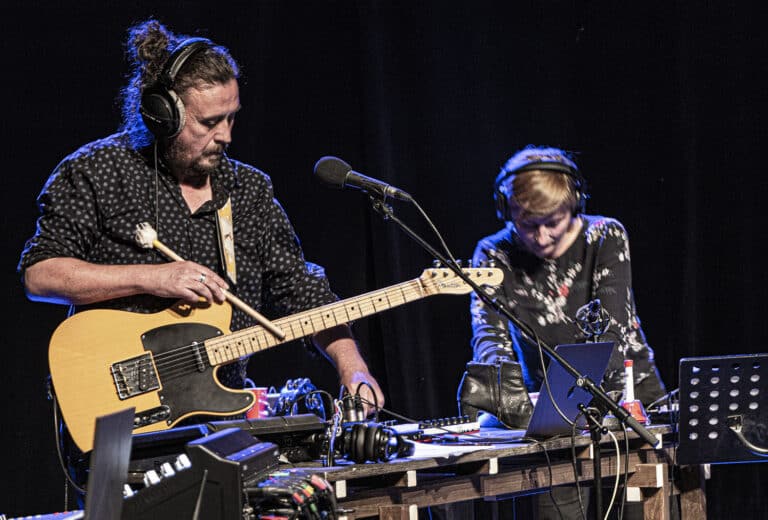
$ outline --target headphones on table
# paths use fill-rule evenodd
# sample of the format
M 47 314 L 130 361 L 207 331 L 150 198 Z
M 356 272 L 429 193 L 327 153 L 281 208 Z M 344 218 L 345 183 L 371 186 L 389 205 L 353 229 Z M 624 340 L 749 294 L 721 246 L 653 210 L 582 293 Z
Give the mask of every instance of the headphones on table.
M 340 451 L 346 459 L 359 463 L 363 463 L 367 461 L 380 462 L 385 462 L 397 456 L 404 456 L 408 447 L 401 437 L 395 430 L 380 423 L 372 422 L 359 422 L 345 425 L 341 436 Z
M 172 87 L 178 73 L 187 60 L 197 53 L 215 45 L 207 38 L 190 38 L 181 42 L 172 52 L 154 84 L 146 88 L 141 97 L 140 111 L 144 124 L 157 138 L 170 138 L 180 134 L 185 122 L 185 108 L 182 100 Z
M 497 217 L 503 221 L 512 221 L 508 200 L 511 188 L 509 181 L 512 177 L 524 172 L 535 170 L 551 171 L 567 175 L 578 200 L 574 214 L 585 213 L 587 196 L 586 181 L 575 164 L 570 164 L 555 160 L 546 160 L 542 158 L 534 160 L 511 170 L 503 170 L 496 176 L 493 193 Z

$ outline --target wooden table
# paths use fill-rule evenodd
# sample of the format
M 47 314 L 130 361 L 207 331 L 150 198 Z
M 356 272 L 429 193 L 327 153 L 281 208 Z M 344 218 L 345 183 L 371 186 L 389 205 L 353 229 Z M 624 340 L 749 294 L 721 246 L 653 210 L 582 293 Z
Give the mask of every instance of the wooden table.
M 579 482 L 590 487 L 593 476 L 592 445 L 588 435 L 578 435 L 575 440 L 577 477 L 573 472 L 571 438 L 563 438 L 536 444 L 494 444 L 488 449 L 449 456 L 399 459 L 384 463 L 353 464 L 313 469 L 334 484 L 339 503 L 346 511 L 342 517 L 347 520 L 375 517 L 395 520 L 415 519 L 419 508 L 477 499 L 498 500 L 545 490 L 554 486 Z M 669 502 L 671 493 L 680 495 L 683 520 L 706 518 L 706 507 L 701 467 L 675 467 L 675 477 L 671 482 L 669 469 L 674 463 L 674 447 L 670 438 L 671 428 L 667 426 L 651 426 L 650 431 L 664 440 L 663 447 L 655 451 L 632 432 L 627 433 L 630 446 L 629 469 L 629 488 L 639 488 L 646 518 L 664 520 L 669 517 Z M 605 485 L 618 473 L 624 473 L 624 432 L 613 432 L 618 437 L 622 453 L 619 468 L 610 436 L 604 436 L 601 442 L 601 469 Z M 546 459 L 543 453 L 545 447 L 551 462 L 551 479 Z M 608 506 L 609 496 L 604 498 L 604 507 Z

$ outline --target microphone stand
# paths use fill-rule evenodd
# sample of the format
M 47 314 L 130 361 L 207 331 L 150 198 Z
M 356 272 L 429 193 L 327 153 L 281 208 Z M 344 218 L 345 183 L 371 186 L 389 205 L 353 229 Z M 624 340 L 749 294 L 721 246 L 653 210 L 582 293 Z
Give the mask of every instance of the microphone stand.
M 593 490 L 595 502 L 595 515 L 598 520 L 603 519 L 603 499 L 601 459 L 602 455 L 600 442 L 602 437 L 609 431 L 602 423 L 602 415 L 600 409 L 579 403 L 578 408 L 585 418 L 589 429 L 592 444 L 593 474 Z M 577 312 L 576 318 L 580 328 L 587 336 L 587 342 L 596 343 L 607 327 L 607 320 L 603 323 L 602 316 L 603 310 L 600 306 L 599 300 L 597 300 L 598 312 L 598 319 L 594 321 L 588 321 L 589 315 L 583 317 L 583 321 L 579 321 L 579 313 Z
M 590 393 L 601 409 L 609 411 L 622 423 L 654 448 L 659 447 L 661 441 L 644 427 L 626 410 L 615 402 L 596 384 L 588 377 L 582 374 L 551 347 L 540 339 L 529 327 L 510 312 L 504 304 L 493 298 L 479 286 L 456 265 L 437 251 L 396 216 L 384 199 L 369 196 L 373 209 L 382 216 L 385 221 L 395 222 L 402 230 L 435 258 L 451 270 L 474 290 L 475 294 L 486 304 L 503 315 L 531 338 L 536 338 L 539 346 L 556 362 L 574 377 L 576 386 Z M 598 420 L 584 407 L 583 411 L 590 425 L 590 431 L 595 448 L 593 453 L 595 470 L 594 483 L 597 498 L 601 500 L 601 476 L 599 443 L 601 435 L 605 430 Z M 596 518 L 602 520 L 602 504 L 598 503 L 596 509 Z

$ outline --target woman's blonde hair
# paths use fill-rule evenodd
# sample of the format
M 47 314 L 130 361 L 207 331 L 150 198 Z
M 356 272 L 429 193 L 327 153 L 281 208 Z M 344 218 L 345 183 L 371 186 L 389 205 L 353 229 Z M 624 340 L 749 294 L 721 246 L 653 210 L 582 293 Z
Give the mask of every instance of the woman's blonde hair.
M 575 215 L 583 209 L 583 204 L 586 197 L 584 182 L 570 154 L 557 148 L 529 146 L 513 155 L 504 165 L 496 180 L 494 194 L 499 218 L 506 221 L 549 215 L 564 209 Z

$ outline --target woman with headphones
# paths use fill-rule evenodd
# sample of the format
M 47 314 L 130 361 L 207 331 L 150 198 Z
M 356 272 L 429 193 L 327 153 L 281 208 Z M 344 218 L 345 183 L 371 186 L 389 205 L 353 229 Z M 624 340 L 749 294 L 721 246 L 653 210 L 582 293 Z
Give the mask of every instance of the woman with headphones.
M 633 359 L 635 396 L 646 405 L 666 394 L 655 366 L 653 352 L 647 343 L 636 312 L 631 281 L 630 257 L 627 233 L 620 222 L 612 218 L 585 214 L 586 184 L 571 154 L 557 148 L 529 146 L 511 156 L 496 178 L 494 189 L 497 217 L 505 223 L 502 229 L 478 242 L 473 257 L 474 265 L 492 262 L 505 273 L 504 283 L 493 290 L 493 297 L 507 305 L 509 310 L 549 346 L 584 342 L 586 338 L 576 318 L 578 309 L 598 300 L 608 325 L 600 340 L 613 341 L 621 355 L 613 356 L 602 384 L 606 391 L 623 390 L 624 359 Z M 463 413 L 480 413 L 481 424 L 525 429 L 532 410 L 529 394 L 539 392 L 543 378 L 543 370 L 536 341 L 473 294 L 471 304 L 473 362 L 504 365 L 502 390 L 518 394 L 503 396 L 507 403 L 505 416 L 497 418 L 492 415 L 494 409 L 482 411 L 482 406 L 462 400 Z M 580 516 L 575 491 L 571 489 L 559 494 L 558 504 Z M 541 518 L 560 517 L 547 495 L 541 495 L 537 509 Z

